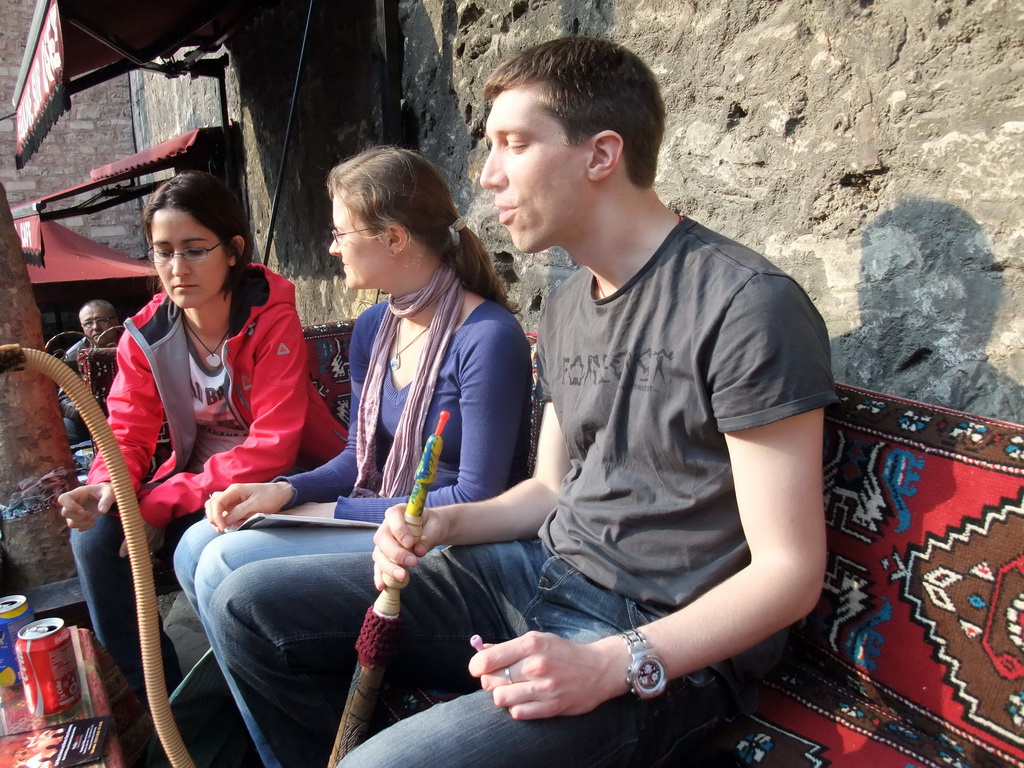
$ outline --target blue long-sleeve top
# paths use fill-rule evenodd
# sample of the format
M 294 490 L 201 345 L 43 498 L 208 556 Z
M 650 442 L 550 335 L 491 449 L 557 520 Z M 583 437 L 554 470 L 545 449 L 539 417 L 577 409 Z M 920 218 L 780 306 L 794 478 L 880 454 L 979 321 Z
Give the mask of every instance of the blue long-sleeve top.
M 426 499 L 427 507 L 487 499 L 525 478 L 529 447 L 529 419 L 532 378 L 529 344 L 518 322 L 509 312 L 490 300 L 479 305 L 454 333 L 444 357 L 422 435 L 423 443 L 432 434 L 442 409 L 451 414 L 443 435 L 443 446 L 434 483 Z M 336 501 L 335 517 L 381 522 L 386 509 L 409 498 L 348 498 L 356 481 L 357 418 L 352 417 L 348 444 L 341 454 L 316 470 L 288 477 L 296 493 L 288 507 L 304 503 Z M 357 414 L 373 344 L 388 306 L 381 302 L 362 313 L 355 323 L 349 351 L 350 374 L 352 379 L 351 414 Z M 377 467 L 382 470 L 411 386 L 396 391 L 390 374 L 384 377 L 377 437 Z

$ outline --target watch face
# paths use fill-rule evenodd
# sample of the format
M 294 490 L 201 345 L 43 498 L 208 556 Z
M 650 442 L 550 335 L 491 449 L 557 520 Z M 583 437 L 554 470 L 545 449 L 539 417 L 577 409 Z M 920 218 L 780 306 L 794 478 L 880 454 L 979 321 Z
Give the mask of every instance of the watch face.
M 636 670 L 635 678 L 635 682 L 637 689 L 646 693 L 652 693 L 659 692 L 665 681 L 665 671 L 663 666 L 659 660 L 650 658 L 646 658 L 641 661 Z

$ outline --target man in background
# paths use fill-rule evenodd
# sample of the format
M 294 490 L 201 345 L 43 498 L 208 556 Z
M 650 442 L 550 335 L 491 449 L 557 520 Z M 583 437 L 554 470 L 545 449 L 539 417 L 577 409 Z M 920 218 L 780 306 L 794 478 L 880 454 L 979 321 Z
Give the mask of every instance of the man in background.
M 84 335 L 82 339 L 68 349 L 64 356 L 64 362 L 78 372 L 78 353 L 80 349 L 91 347 L 108 347 L 116 345 L 119 335 L 117 331 L 106 333 L 111 329 L 121 326 L 115 307 L 110 302 L 101 299 L 94 299 L 84 303 L 79 312 L 79 319 Z M 77 408 L 64 391 L 59 389 L 58 397 L 70 445 L 76 445 L 88 440 L 90 436 Z

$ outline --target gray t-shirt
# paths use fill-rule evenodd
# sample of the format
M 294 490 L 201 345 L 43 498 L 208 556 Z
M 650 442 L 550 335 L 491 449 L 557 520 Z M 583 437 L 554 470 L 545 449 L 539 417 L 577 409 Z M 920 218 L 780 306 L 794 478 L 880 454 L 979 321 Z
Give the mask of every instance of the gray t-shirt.
M 561 486 L 558 503 L 539 533 L 547 546 L 596 583 L 632 599 L 657 616 L 679 609 L 749 564 L 749 552 L 740 523 L 724 432 L 753 428 L 835 402 L 827 330 L 802 287 L 758 254 L 684 218 L 641 271 L 616 293 L 604 299 L 593 300 L 591 272 L 582 269 L 563 284 L 549 302 L 539 333 L 540 386 L 554 404 L 572 465 Z

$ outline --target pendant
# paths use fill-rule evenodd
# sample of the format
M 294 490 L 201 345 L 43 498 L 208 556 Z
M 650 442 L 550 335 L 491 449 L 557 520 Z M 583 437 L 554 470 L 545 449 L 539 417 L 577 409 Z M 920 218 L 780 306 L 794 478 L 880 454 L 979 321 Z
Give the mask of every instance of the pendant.
M 204 358 L 209 367 L 214 368 L 218 368 L 221 364 L 221 358 L 218 354 L 214 353 L 210 353 Z
M 396 372 L 401 365 L 400 355 L 396 355 L 389 360 L 389 366 L 391 371 Z

